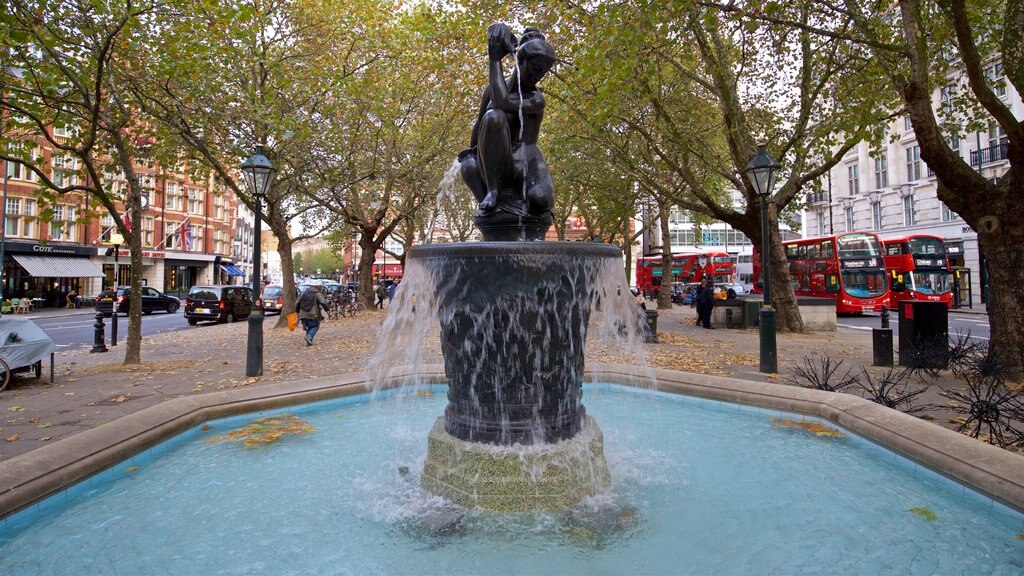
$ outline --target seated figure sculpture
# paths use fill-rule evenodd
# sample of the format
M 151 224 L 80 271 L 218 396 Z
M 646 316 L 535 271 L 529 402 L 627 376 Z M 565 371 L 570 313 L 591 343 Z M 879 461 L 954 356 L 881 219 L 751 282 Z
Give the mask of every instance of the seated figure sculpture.
M 554 201 L 553 182 L 537 143 L 545 105 L 545 100 L 537 85 L 555 63 L 555 52 L 539 31 L 533 28 L 526 28 L 521 38 L 517 40 L 506 24 L 496 23 L 488 27 L 489 81 L 483 93 L 469 148 L 459 154 L 461 176 L 479 203 L 476 222 L 486 240 L 541 240 L 551 224 L 551 209 Z M 517 59 L 517 68 L 509 78 L 504 77 L 502 59 L 510 53 Z

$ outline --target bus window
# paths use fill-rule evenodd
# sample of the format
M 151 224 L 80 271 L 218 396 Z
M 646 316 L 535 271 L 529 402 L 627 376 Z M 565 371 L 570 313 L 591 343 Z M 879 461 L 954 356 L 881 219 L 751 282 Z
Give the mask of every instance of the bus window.
M 787 260 L 794 260 L 798 258 L 798 246 L 794 245 L 787 245 L 786 248 L 786 254 Z
M 823 241 L 820 246 L 820 254 L 822 258 L 832 258 L 834 254 L 832 241 Z
M 807 252 L 806 253 L 806 258 L 819 258 L 820 250 L 819 245 L 815 244 L 814 245 L 810 245 L 806 247 Z

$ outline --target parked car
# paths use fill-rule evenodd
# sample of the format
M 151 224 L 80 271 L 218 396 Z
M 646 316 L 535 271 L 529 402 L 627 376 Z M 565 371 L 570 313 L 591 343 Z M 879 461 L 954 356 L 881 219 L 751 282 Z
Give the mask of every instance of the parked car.
M 204 285 L 202 286 L 193 286 L 186 297 L 184 315 L 190 325 L 194 325 L 201 321 L 231 322 L 246 318 L 251 314 L 254 304 L 251 287 L 239 285 Z
M 96 298 L 95 305 L 96 310 L 107 316 L 111 316 L 116 302 L 118 314 L 128 314 L 130 307 L 130 287 L 126 286 L 116 288 L 107 288 Z M 175 297 L 166 295 L 155 289 L 144 285 L 141 289 L 142 305 L 142 314 L 150 314 L 156 311 L 163 311 L 173 315 L 180 307 L 180 300 Z
M 738 295 L 742 295 L 747 293 L 747 291 L 743 285 L 738 283 L 723 283 L 719 284 L 716 284 L 716 291 L 723 290 L 727 293 L 727 298 L 731 299 L 736 297 Z
M 260 298 L 265 314 L 276 313 L 280 314 L 284 306 L 283 297 L 283 286 L 271 284 L 264 287 Z

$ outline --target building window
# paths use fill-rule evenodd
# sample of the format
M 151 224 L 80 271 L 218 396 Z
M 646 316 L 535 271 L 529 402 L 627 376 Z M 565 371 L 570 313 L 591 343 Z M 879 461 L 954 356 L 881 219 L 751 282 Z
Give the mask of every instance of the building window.
M 956 221 L 959 217 L 956 213 L 951 210 L 945 203 L 940 201 L 940 205 L 941 217 L 942 221 L 949 222 Z
M 904 226 L 911 226 L 915 225 L 915 219 L 914 196 L 910 194 L 903 197 Z
M 69 241 L 74 238 L 76 225 L 75 222 L 76 206 L 54 205 L 52 219 L 50 223 L 50 231 L 49 236 L 51 240 L 64 241 Z
M 856 195 L 859 190 L 859 166 L 855 164 L 848 167 L 848 176 L 849 192 L 850 196 Z
M 181 233 L 180 229 L 182 222 L 173 222 L 167 221 L 165 224 L 165 230 L 166 234 L 165 239 L 165 248 L 172 250 L 180 250 L 182 245 L 181 240 Z
M 912 131 L 913 129 L 912 122 L 910 117 L 909 114 L 905 116 L 904 117 L 904 131 Z
M 906 149 L 906 157 L 907 179 L 909 181 L 916 181 L 921 179 L 921 171 L 920 148 L 917 144 Z
M 104 214 L 100 220 L 101 229 L 100 233 L 99 242 L 105 244 L 109 243 L 111 235 L 114 231 L 113 218 L 108 214 Z
M 844 210 L 845 213 L 846 229 L 849 233 L 854 230 L 854 210 L 852 206 L 847 206 Z
M 882 205 L 880 201 L 875 201 L 871 203 L 872 215 L 872 224 L 874 230 L 882 230 Z
M 228 231 L 219 229 L 213 231 L 214 247 L 214 253 L 219 254 L 228 254 Z
M 203 206 L 205 191 L 195 188 L 190 187 L 187 189 L 188 203 L 188 213 L 195 215 L 204 215 Z
M 988 130 L 988 144 L 990 148 L 1002 145 L 1003 146 L 1008 145 L 1008 138 L 1006 133 L 1002 126 L 995 122 L 990 122 Z
M 961 138 L 959 134 L 955 133 L 954 134 L 950 134 L 945 137 L 945 140 L 950 149 L 959 156 L 961 156 Z
M 888 177 L 887 156 L 883 155 L 880 157 L 874 159 L 875 187 L 877 189 L 883 189 L 888 188 Z
M 226 212 L 225 209 L 225 200 L 224 195 L 216 194 L 213 196 L 214 210 L 213 218 L 219 221 L 224 221 Z
M 987 78 L 994 93 L 999 96 L 1006 96 L 1006 87 L 1005 76 L 1003 68 L 1003 63 L 1000 61 L 987 66 L 984 71 Z
M 826 228 L 825 227 L 825 215 L 823 211 L 816 211 L 817 222 L 818 236 L 824 236 Z
M 954 108 L 957 93 L 957 89 L 956 85 L 951 85 L 940 88 L 940 95 L 941 109 L 943 114 L 950 114 Z
M 154 243 L 154 217 L 144 217 L 142 220 L 142 226 L 141 245 L 148 247 L 152 247 Z
M 77 164 L 76 159 L 70 156 L 55 156 L 52 159 L 52 181 L 58 187 L 72 186 L 78 183 L 74 173 L 77 169 Z
M 34 218 L 32 217 L 35 210 L 35 200 L 31 199 L 12 198 L 8 197 L 6 207 L 6 213 L 5 232 L 8 237 L 25 237 L 29 238 L 34 237 Z
M 16 162 L 7 162 L 7 178 L 14 180 L 36 181 L 36 175 L 23 164 Z
M 204 233 L 205 227 L 201 225 L 197 226 L 191 226 L 190 229 L 192 237 L 192 245 L 190 251 L 201 252 L 205 252 Z
M 165 207 L 170 210 L 180 211 L 184 211 L 184 198 L 182 192 L 182 187 L 180 183 L 176 182 L 166 182 L 165 201 Z

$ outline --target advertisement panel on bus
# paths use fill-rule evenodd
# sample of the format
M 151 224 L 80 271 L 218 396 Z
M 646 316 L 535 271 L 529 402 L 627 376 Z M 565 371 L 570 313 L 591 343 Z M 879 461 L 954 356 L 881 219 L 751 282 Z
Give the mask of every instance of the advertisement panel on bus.
M 889 276 L 890 292 L 890 309 L 897 310 L 899 301 L 908 300 L 942 301 L 952 308 L 952 280 L 944 240 L 938 236 L 918 234 L 908 236 L 883 239 L 885 265 Z

